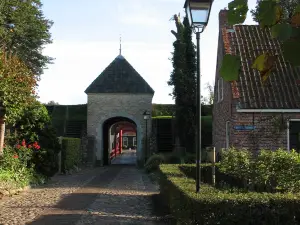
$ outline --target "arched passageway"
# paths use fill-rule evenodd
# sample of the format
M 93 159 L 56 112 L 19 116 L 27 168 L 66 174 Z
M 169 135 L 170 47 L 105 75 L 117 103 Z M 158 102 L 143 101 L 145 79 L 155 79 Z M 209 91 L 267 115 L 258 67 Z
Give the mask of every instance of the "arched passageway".
M 134 121 L 128 118 L 124 117 L 114 117 L 107 120 L 103 123 L 103 165 L 118 164 L 136 164 L 136 160 L 137 138 L 138 136 L 137 131 L 137 127 Z

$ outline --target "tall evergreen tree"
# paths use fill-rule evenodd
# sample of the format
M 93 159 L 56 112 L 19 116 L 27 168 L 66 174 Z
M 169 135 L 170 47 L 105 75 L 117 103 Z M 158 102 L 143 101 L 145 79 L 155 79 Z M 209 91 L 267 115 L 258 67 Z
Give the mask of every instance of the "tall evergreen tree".
M 1 49 L 14 54 L 32 70 L 34 74 L 38 75 L 42 74 L 43 70 L 47 64 L 51 62 L 52 58 L 43 55 L 42 52 L 44 45 L 51 43 L 51 35 L 49 31 L 53 22 L 45 18 L 41 9 L 42 5 L 41 0 L 28 0 L 24 1 L 20 0 L 0 0 L 0 47 Z
M 170 77 L 168 84 L 173 87 L 172 95 L 175 100 L 176 108 L 176 127 L 177 135 L 179 138 L 181 146 L 185 147 L 188 152 L 194 152 L 195 140 L 195 129 L 196 99 L 196 56 L 195 47 L 192 41 L 192 31 L 189 25 L 187 17 L 184 18 L 183 23 L 181 23 L 179 15 L 175 15 L 174 18 L 177 28 L 177 32 L 173 31 L 171 32 L 175 35 L 176 39 L 173 45 L 174 49 L 172 60 L 173 66 L 173 70 Z

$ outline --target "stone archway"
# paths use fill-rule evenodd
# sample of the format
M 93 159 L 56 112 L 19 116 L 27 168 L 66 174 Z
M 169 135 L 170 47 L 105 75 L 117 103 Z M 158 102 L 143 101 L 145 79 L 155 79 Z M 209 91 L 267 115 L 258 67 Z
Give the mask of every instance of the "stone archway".
M 109 157 L 110 155 L 109 151 L 110 147 L 110 141 L 111 129 L 114 125 L 115 132 L 121 129 L 127 125 L 127 126 L 134 127 L 134 128 L 136 131 L 137 135 L 137 139 L 138 139 L 140 135 L 138 134 L 137 129 L 138 131 L 136 123 L 132 120 L 126 117 L 113 117 L 111 118 L 110 118 L 105 121 L 104 122 L 102 126 L 102 136 L 103 134 L 102 141 L 103 144 L 102 149 L 102 157 L 103 165 L 109 165 L 110 163 Z M 141 149 L 139 148 L 138 148 L 137 151 Z
M 143 159 L 145 150 L 143 147 L 144 134 L 146 134 L 146 128 L 143 113 L 147 110 L 151 115 L 152 107 L 152 102 L 154 91 L 150 86 L 136 70 L 130 64 L 122 55 L 118 55 L 108 66 L 89 86 L 85 91 L 87 95 L 87 135 L 93 140 L 92 149 L 89 151 L 94 164 L 102 166 L 104 164 L 103 159 L 104 154 L 103 146 L 104 142 L 103 135 L 103 126 L 106 120 L 116 117 L 121 117 L 126 118 L 134 122 L 136 126 L 137 136 L 137 161 L 139 166 L 143 165 L 145 160 Z M 148 122 L 147 132 L 150 136 L 151 130 L 151 118 Z
M 128 121 L 134 123 L 136 127 L 137 139 L 137 150 L 136 148 L 137 163 L 138 165 L 142 165 L 144 160 L 144 155 L 143 140 L 145 132 L 145 127 L 143 123 L 142 116 L 142 112 L 140 117 L 141 118 L 132 116 L 124 112 L 121 112 L 117 113 L 109 113 L 111 114 L 104 116 L 106 117 L 102 117 L 98 124 L 97 128 L 96 137 L 96 164 L 101 166 L 105 165 L 104 160 L 105 154 L 104 147 L 104 132 L 106 132 L 106 130 L 109 124 L 113 124 L 120 121 Z

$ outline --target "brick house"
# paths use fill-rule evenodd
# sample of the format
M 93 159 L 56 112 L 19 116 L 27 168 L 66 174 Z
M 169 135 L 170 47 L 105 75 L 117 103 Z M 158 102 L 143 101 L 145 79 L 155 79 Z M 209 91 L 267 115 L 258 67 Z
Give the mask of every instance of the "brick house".
M 213 122 L 213 145 L 218 153 L 223 148 L 235 147 L 238 148 L 245 148 L 253 150 L 266 149 L 270 149 L 274 150 L 279 148 L 300 150 L 300 68 L 296 68 L 292 66 L 284 60 L 279 42 L 271 37 L 270 29 L 262 29 L 256 25 L 241 25 L 229 26 L 227 23 L 227 10 L 221 10 L 219 14 L 219 34 L 216 71 L 214 95 Z M 232 82 L 225 82 L 220 76 L 219 71 L 221 67 L 223 56 L 227 54 L 239 55 L 241 58 L 241 68 L 238 81 Z M 267 82 L 263 86 L 259 72 L 251 67 L 256 57 L 265 52 L 269 52 L 278 56 L 275 68 L 269 77 Z

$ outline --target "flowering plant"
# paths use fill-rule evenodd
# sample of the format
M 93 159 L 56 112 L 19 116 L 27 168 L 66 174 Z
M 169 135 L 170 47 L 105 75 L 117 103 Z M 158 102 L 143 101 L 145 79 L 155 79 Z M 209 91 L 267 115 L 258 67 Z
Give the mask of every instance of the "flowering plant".
M 34 152 L 40 150 L 41 147 L 40 146 L 36 140 L 35 142 L 28 144 L 25 143 L 27 142 L 23 139 L 20 145 L 18 142 L 15 146 L 16 150 L 16 154 L 12 157 L 16 158 L 20 158 L 20 161 L 26 165 L 29 166 L 34 154 Z

